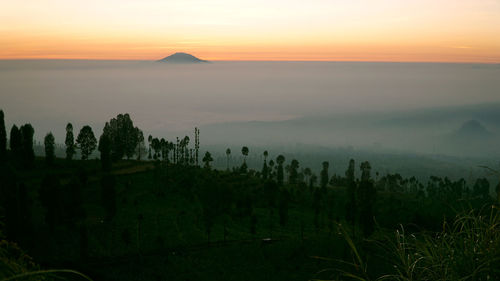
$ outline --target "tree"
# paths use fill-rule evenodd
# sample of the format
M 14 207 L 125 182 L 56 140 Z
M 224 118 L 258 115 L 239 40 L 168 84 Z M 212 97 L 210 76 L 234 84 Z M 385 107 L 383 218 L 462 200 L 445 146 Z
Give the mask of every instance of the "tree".
M 320 176 L 320 185 L 322 189 L 325 189 L 328 184 L 329 179 L 329 175 L 328 171 L 329 167 L 329 163 L 328 161 L 324 161 L 322 164 L 323 168 L 321 171 Z
M 0 112 L 0 161 L 2 161 L 6 159 L 7 140 L 7 136 L 4 118 L 4 113 L 1 109 Z
M 109 122 L 106 123 L 104 129 L 104 133 L 108 135 L 111 141 L 111 156 L 114 161 L 121 159 L 126 156 L 129 160 L 133 156 L 139 141 L 139 137 L 138 134 L 140 130 L 135 127 L 129 115 L 130 114 L 119 114 L 116 118 L 112 118 Z
M 100 137 L 99 142 L 98 149 L 100 153 L 100 157 L 102 169 L 105 171 L 110 171 L 112 165 L 111 156 L 111 142 L 108 135 L 107 135 L 103 133 Z
M 17 126 L 13 125 L 10 132 L 10 149 L 12 153 L 13 157 L 16 161 L 20 161 L 22 157 L 22 140 L 21 133 Z
M 354 225 L 356 218 L 356 185 L 354 176 L 355 168 L 355 162 L 352 158 L 349 162 L 349 165 L 347 171 L 345 172 L 347 183 L 348 202 L 346 206 L 346 220 L 352 224 L 353 225 Z
M 274 160 L 271 159 L 269 162 L 269 177 L 272 181 L 274 177 L 274 175 L 275 175 L 273 171 L 275 164 Z
M 20 127 L 22 146 L 22 157 L 23 165 L 25 168 L 29 168 L 33 167 L 34 163 L 35 157 L 33 146 L 34 129 L 33 128 L 30 124 L 26 124 Z
M 304 170 L 305 182 L 309 182 L 307 181 L 309 180 L 311 175 L 312 175 L 312 170 L 308 167 L 307 166 Z
M 115 186 L 116 182 L 114 176 L 106 173 L 103 177 L 101 181 L 101 198 L 103 206 L 106 212 L 106 219 L 111 220 L 115 216 L 116 212 L 116 195 Z
M 229 162 L 231 151 L 231 149 L 229 148 L 226 149 L 227 166 L 227 168 L 228 172 L 229 170 Z
M 142 131 L 136 127 L 137 128 L 135 128 L 138 140 L 136 151 L 137 160 L 141 160 L 142 158 L 142 156 L 145 152 L 145 140 L 144 135 Z
M 267 160 L 268 154 L 267 150 L 263 152 L 264 160 L 262 171 L 262 175 L 264 180 L 266 180 L 268 177 L 268 169 L 269 171 L 267 164 Z
M 148 159 L 151 160 L 152 158 L 152 142 L 153 138 L 150 134 L 148 137 Z
M 291 161 L 289 175 L 289 180 L 291 184 L 296 184 L 297 182 L 298 174 L 299 162 L 295 159 L 294 159 Z
M 65 140 L 66 150 L 66 158 L 68 161 L 72 160 L 73 157 L 76 152 L 74 140 L 73 127 L 74 126 L 70 123 L 68 123 L 66 127 L 66 136 Z
M 374 217 L 373 207 L 375 203 L 376 191 L 374 184 L 370 177 L 371 166 L 369 162 L 365 161 L 366 162 L 361 163 L 360 168 L 362 173 L 358 193 L 358 202 L 360 217 L 360 221 L 362 230 L 364 235 L 367 236 L 374 232 Z
M 279 186 L 282 186 L 283 184 L 284 176 L 283 163 L 285 162 L 285 158 L 283 155 L 279 155 L 276 159 L 277 165 L 278 163 L 277 170 L 277 182 Z
M 97 141 L 95 137 L 91 127 L 87 125 L 81 129 L 76 141 L 77 146 L 81 151 L 81 159 L 84 160 L 88 159 L 88 158 L 96 148 L 97 144 Z
M 244 157 L 244 163 L 246 163 L 246 158 L 248 155 L 249 151 L 248 147 L 244 146 L 242 148 L 242 153 Z
M 198 166 L 199 164 L 199 156 L 200 140 L 199 142 L 200 136 L 200 131 L 196 126 L 195 128 L 195 165 Z
M 211 156 L 210 152 L 207 151 L 204 156 L 202 160 L 205 164 L 204 167 L 208 169 L 210 169 L 210 162 L 214 161 L 213 160 L 212 156 Z
M 52 165 L 54 161 L 55 157 L 55 139 L 52 133 L 50 132 L 45 136 L 44 140 L 45 156 L 46 163 L 49 165 Z

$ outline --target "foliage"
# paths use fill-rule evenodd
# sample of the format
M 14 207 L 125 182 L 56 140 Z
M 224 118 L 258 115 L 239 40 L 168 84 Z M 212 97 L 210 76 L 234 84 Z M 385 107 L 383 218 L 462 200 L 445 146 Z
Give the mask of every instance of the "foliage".
M 135 128 L 133 122 L 131 119 L 129 114 L 119 114 L 116 118 L 112 118 L 109 122 L 106 123 L 104 127 L 103 134 L 105 134 L 109 137 L 111 144 L 111 156 L 114 161 L 127 157 L 129 160 L 134 154 L 137 146 L 141 144 L 141 137 L 142 133 L 136 126 Z
M 45 136 L 44 140 L 45 156 L 46 163 L 49 165 L 52 165 L 54 161 L 55 157 L 55 139 L 52 133 L 50 132 Z
M 6 153 L 7 145 L 7 136 L 6 129 L 5 125 L 4 114 L 3 110 L 0 110 L 0 161 L 4 161 L 6 159 L 7 151 Z
M 76 152 L 75 144 L 74 142 L 73 125 L 70 123 L 68 123 L 66 127 L 66 135 L 65 139 L 66 151 L 66 159 L 68 160 L 72 160 L 73 157 Z
M 97 144 L 97 141 L 95 137 L 91 127 L 87 125 L 81 129 L 79 134 L 76 140 L 77 147 L 81 150 L 81 159 L 83 160 L 87 160 L 88 158 L 96 148 Z

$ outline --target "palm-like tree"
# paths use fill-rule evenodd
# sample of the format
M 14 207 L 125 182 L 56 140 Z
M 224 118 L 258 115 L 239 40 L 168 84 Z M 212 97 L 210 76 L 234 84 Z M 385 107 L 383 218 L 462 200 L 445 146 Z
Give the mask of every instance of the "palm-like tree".
M 246 158 L 248 155 L 249 151 L 248 147 L 244 146 L 243 145 L 241 152 L 242 150 L 242 153 L 244 157 L 244 163 L 246 163 Z
M 268 154 L 267 150 L 263 152 L 264 160 L 262 171 L 263 178 L 266 180 L 268 177 L 268 171 L 267 160 Z
M 226 149 L 227 165 L 227 169 L 229 172 L 229 162 L 231 151 L 231 149 L 229 148 Z
M 279 155 L 276 159 L 277 165 L 278 163 L 277 172 L 277 181 L 279 186 L 283 185 L 284 173 L 283 168 L 283 164 L 285 160 L 285 158 L 283 155 Z

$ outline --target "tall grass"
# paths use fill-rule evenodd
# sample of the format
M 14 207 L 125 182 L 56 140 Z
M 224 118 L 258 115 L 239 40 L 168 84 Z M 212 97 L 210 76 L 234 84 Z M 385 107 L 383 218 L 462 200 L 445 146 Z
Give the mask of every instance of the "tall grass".
M 0 238 L 0 281 L 28 280 L 32 281 L 47 280 L 83 280 L 92 281 L 89 277 L 79 272 L 73 270 L 65 269 L 40 270 L 38 265 L 35 264 L 30 257 L 21 250 L 15 243 L 9 242 Z
M 457 280 L 461 281 L 476 280 L 500 280 L 500 211 L 498 206 L 493 205 L 479 211 L 473 210 L 457 215 L 451 224 L 444 220 L 442 230 L 437 233 L 426 232 L 411 234 L 406 233 L 403 225 L 391 236 L 373 241 L 381 250 L 382 256 L 386 257 L 392 272 L 388 272 L 381 276 L 372 277 L 368 270 L 369 264 L 363 260 L 359 250 L 359 245 L 355 244 L 345 229 L 339 225 L 339 229 L 352 253 L 353 262 L 343 262 L 346 266 L 335 268 L 336 274 L 332 280 L 389 280 L 414 281 L 421 280 Z

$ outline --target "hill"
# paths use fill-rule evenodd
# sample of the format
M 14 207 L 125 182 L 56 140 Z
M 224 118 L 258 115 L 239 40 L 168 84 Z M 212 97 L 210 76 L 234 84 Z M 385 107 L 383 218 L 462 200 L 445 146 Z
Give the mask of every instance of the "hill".
M 208 62 L 208 61 L 200 59 L 190 54 L 185 53 L 181 52 L 178 52 L 173 54 L 162 59 L 158 60 L 158 62 L 173 63 L 203 63 Z

